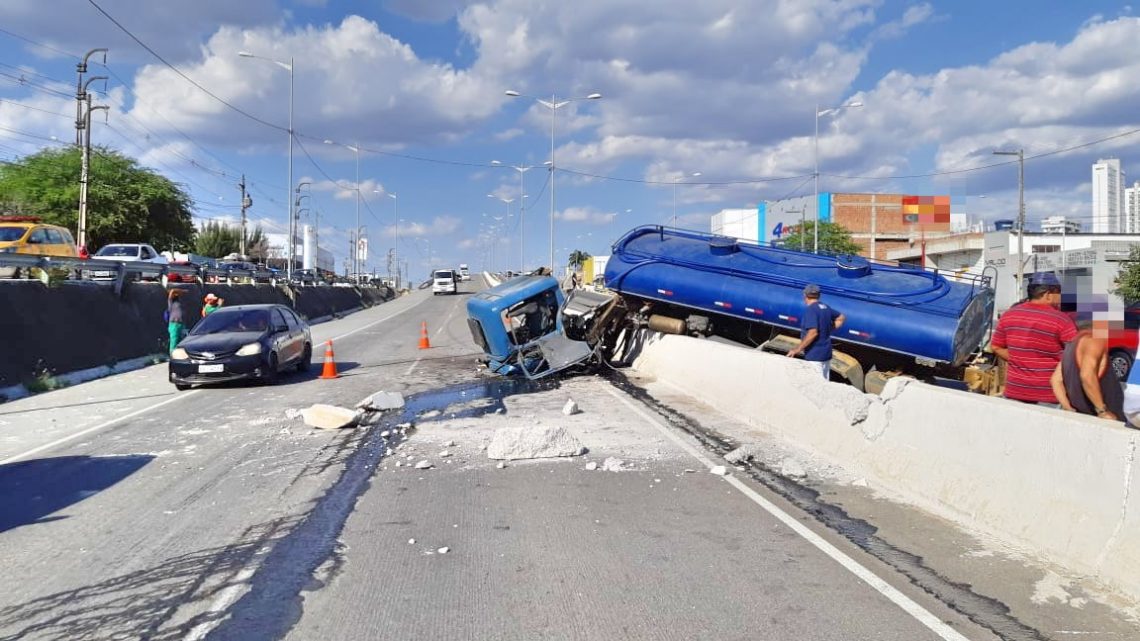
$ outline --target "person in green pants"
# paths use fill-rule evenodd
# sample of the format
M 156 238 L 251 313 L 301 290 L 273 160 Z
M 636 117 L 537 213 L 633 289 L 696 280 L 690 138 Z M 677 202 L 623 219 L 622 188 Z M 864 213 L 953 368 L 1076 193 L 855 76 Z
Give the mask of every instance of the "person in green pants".
M 170 346 L 169 347 L 171 353 L 177 345 L 185 335 L 184 316 L 181 298 L 183 292 L 179 289 L 170 289 L 168 296 L 167 319 Z

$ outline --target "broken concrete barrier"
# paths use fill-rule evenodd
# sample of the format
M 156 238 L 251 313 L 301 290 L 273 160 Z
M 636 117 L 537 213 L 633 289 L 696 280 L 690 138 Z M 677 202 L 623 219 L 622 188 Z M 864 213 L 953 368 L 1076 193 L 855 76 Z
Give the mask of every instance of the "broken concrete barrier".
M 586 449 L 580 442 L 561 427 L 525 427 L 521 428 L 502 428 L 496 431 L 487 450 L 488 458 L 506 460 L 565 457 L 578 456 L 586 453 Z
M 404 397 L 399 392 L 391 392 L 381 391 L 374 394 L 358 406 L 364 408 L 374 411 L 383 411 L 403 408 L 405 405 Z
M 315 404 L 301 411 L 301 416 L 306 424 L 319 429 L 339 429 L 354 425 L 357 420 L 357 412 L 351 409 L 325 404 Z

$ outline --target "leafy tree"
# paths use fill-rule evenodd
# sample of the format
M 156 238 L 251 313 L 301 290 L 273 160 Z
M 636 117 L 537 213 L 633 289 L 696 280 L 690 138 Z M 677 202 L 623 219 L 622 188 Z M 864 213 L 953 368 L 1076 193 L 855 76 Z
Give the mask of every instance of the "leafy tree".
M 1140 245 L 1134 244 L 1130 246 L 1128 259 L 1122 265 L 1114 281 L 1116 288 L 1111 292 L 1122 298 L 1127 305 L 1140 301 Z
M 857 254 L 861 251 L 861 247 L 851 239 L 850 232 L 840 225 L 828 222 L 820 222 L 818 245 L 820 253 L 841 254 Z M 814 229 L 815 221 L 806 221 L 801 228 L 784 237 L 782 245 L 784 248 L 798 250 L 802 247 L 804 251 L 812 251 L 815 245 Z
M 209 222 L 199 231 L 195 240 L 195 253 L 216 258 L 220 258 L 234 253 L 238 253 L 240 249 L 241 232 L 240 225 L 228 226 L 219 222 Z M 251 232 L 247 232 L 246 245 L 246 254 L 255 261 L 265 261 L 268 253 L 268 243 L 260 225 Z
M 587 260 L 592 257 L 589 253 L 579 250 L 575 250 L 570 253 L 568 260 L 569 265 L 576 270 L 580 269 L 585 262 Z
M 191 198 L 180 186 L 151 170 L 140 166 L 135 160 L 109 148 L 97 147 L 92 150 L 89 172 L 88 208 L 88 245 L 91 250 L 112 242 L 142 242 L 151 244 L 160 249 L 188 250 L 192 247 L 195 231 L 190 210 Z M 47 222 L 75 230 L 78 224 L 79 183 L 81 170 L 81 152 L 77 147 L 46 149 L 15 162 L 0 165 L 0 210 L 5 213 L 35 215 Z

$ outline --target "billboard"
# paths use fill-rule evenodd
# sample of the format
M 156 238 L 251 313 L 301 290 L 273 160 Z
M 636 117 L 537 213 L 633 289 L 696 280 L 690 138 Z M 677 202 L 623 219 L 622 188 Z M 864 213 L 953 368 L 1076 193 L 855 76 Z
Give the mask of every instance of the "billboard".
M 951 219 L 951 201 L 950 196 L 945 195 L 941 196 L 902 196 L 902 212 L 904 224 L 949 224 Z

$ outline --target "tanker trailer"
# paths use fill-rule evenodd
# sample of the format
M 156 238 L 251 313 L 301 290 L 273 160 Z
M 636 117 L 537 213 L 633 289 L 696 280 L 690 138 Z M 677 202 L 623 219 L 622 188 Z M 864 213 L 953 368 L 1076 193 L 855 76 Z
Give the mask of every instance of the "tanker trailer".
M 945 275 L 935 270 L 871 261 L 859 256 L 815 254 L 767 246 L 707 233 L 643 225 L 628 232 L 616 242 L 605 272 L 605 287 L 620 296 L 626 310 L 649 328 L 670 333 L 717 336 L 770 351 L 786 352 L 798 343 L 800 317 L 804 309 L 802 290 L 809 283 L 818 284 L 824 301 L 847 316 L 845 324 L 831 336 L 837 343 L 832 370 L 862 390 L 879 391 L 888 377 L 900 374 L 965 381 L 968 388 L 993 394 L 1000 383 L 999 369 L 979 356 L 992 324 L 994 295 L 990 276 Z

